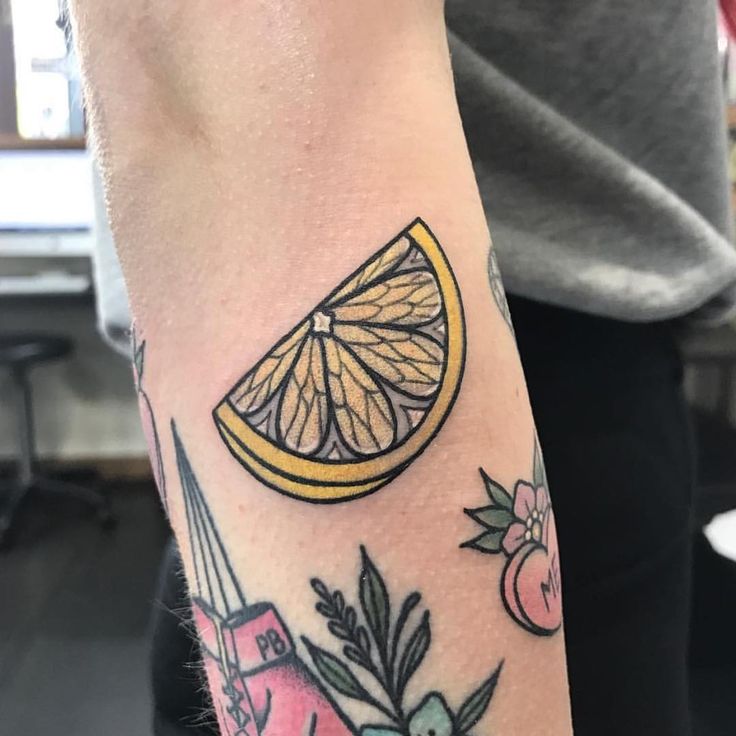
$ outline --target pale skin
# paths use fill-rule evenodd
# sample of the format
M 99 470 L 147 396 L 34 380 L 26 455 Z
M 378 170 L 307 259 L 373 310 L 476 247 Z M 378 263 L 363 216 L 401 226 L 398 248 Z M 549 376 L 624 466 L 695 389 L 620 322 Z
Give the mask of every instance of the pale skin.
M 310 579 L 316 576 L 353 593 L 361 544 L 366 545 L 395 595 L 419 589 L 432 620 L 432 647 L 412 683 L 418 693 L 440 688 L 456 704 L 503 658 L 504 672 L 478 733 L 560 736 L 571 734 L 563 633 L 538 638 L 517 625 L 504 610 L 498 591 L 502 560 L 458 548 L 477 531 L 462 509 L 488 503 L 477 470 L 482 466 L 507 488 L 530 476 L 534 444 L 533 421 L 513 337 L 494 301 L 487 278 L 488 233 L 456 107 L 440 1 L 406 0 L 364 3 L 329 1 L 137 0 L 119 4 L 74 0 L 72 8 L 94 138 L 106 179 L 111 220 L 138 328 L 147 343 L 145 388 L 159 423 L 170 514 L 189 577 L 192 562 L 168 419 L 174 417 L 247 599 L 274 603 L 294 634 L 334 651 L 323 620 L 315 614 Z M 314 505 L 280 495 L 254 478 L 228 453 L 213 424 L 211 412 L 242 375 L 324 297 L 418 215 L 430 224 L 452 265 L 463 298 L 467 332 L 467 357 L 461 390 L 445 424 L 428 449 L 397 478 L 370 496 L 334 505 Z M 317 315 L 318 328 L 328 329 L 328 315 Z

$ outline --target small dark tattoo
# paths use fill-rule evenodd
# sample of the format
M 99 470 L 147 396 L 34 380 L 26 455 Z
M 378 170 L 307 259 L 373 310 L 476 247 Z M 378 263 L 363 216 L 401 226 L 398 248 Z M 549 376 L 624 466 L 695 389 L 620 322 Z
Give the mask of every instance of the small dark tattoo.
M 560 570 L 556 528 L 547 488 L 547 480 L 539 444 L 535 441 L 533 481 L 517 480 L 512 493 L 494 480 L 481 468 L 480 472 L 490 501 L 489 505 L 465 510 L 466 514 L 483 527 L 483 533 L 465 542 L 460 546 L 488 554 L 504 554 L 506 561 L 500 584 L 500 594 L 506 610 L 518 624 L 536 635 L 553 635 L 560 627 L 562 619 Z
M 488 254 L 488 274 L 490 287 L 497 306 L 504 320 L 513 334 L 514 330 L 510 312 L 503 284 L 499 265 L 494 247 L 491 245 Z
M 138 341 L 136 330 L 134 326 L 132 333 L 133 363 L 135 386 L 138 398 L 143 430 L 148 446 L 154 478 L 160 495 L 164 510 L 168 512 L 168 504 L 166 482 L 160 441 L 152 405 L 143 385 L 146 349 L 146 341 Z

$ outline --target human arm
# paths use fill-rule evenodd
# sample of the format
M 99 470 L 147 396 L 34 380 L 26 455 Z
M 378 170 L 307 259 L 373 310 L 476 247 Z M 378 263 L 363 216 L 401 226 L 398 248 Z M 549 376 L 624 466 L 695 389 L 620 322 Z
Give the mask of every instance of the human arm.
M 239 657 L 242 712 L 266 735 L 284 711 L 285 679 L 274 674 L 268 689 L 274 704 L 266 721 L 255 659 L 279 673 L 279 645 L 267 631 L 289 629 L 305 678 L 356 730 L 371 723 L 404 732 L 432 716 L 438 736 L 449 720 L 456 732 L 471 731 L 471 694 L 478 693 L 478 733 L 570 734 L 560 603 L 553 519 L 545 501 L 532 418 L 512 334 L 488 287 L 489 238 L 454 99 L 441 2 L 413 2 L 131 2 L 120 6 L 75 0 L 74 15 L 96 145 L 106 178 L 112 223 L 141 340 L 139 388 L 153 451 L 161 451 L 160 478 L 194 598 L 213 679 L 213 705 L 224 733 L 237 688 L 223 692 L 216 663 Z M 422 594 L 395 648 L 401 602 L 415 590 Z M 257 367 L 276 345 L 278 359 L 270 394 Z M 376 276 L 376 253 L 393 242 L 395 258 Z M 240 607 L 254 612 L 257 631 L 229 616 Z M 330 295 L 351 274 L 365 280 L 332 301 Z M 334 657 L 370 687 L 363 698 Z M 354 297 L 374 288 L 369 311 L 357 309 Z M 228 632 L 238 630 L 256 649 L 227 643 Z M 304 707 L 327 721 L 331 716 L 305 696 Z M 405 287 L 395 281 L 411 272 L 423 282 Z M 438 692 L 448 714 L 431 712 Z M 386 583 L 391 607 L 384 607 L 381 579 Z M 356 429 L 362 405 L 368 427 Z M 284 620 L 267 626 L 272 609 Z

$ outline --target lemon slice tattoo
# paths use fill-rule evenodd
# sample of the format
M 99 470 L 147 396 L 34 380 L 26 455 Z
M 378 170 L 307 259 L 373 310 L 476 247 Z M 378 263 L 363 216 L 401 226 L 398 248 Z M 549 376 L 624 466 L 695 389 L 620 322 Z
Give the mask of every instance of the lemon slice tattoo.
M 215 423 L 231 452 L 256 478 L 282 493 L 311 502 L 340 502 L 370 493 L 392 480 L 425 449 L 443 425 L 459 389 L 465 360 L 465 331 L 462 304 L 456 280 L 440 245 L 425 224 L 418 218 L 339 286 L 244 375 L 214 410 Z

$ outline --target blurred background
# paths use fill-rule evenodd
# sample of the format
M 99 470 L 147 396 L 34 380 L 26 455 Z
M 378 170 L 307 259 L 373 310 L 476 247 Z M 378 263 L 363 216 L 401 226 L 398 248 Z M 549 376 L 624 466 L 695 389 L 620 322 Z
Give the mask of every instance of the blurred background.
M 127 314 L 120 307 L 121 280 L 104 267 L 111 248 L 98 182 L 85 141 L 85 124 L 78 69 L 56 0 L 0 0 L 0 545 L 0 735 L 150 734 L 150 699 L 147 668 L 149 619 L 155 598 L 158 563 L 168 533 L 153 482 L 139 421 L 136 390 L 128 358 Z M 723 628 L 711 624 L 720 617 L 732 624 L 724 628 L 734 638 L 736 554 L 736 323 L 715 329 L 690 329 L 681 335 L 688 366 L 686 382 L 700 459 L 696 513 L 691 661 L 694 716 L 698 734 L 736 734 L 736 639 L 724 640 Z M 736 49 L 729 40 L 729 18 L 724 16 L 719 44 L 732 145 L 731 172 L 736 180 Z M 99 326 L 104 323 L 109 329 L 105 339 Z

